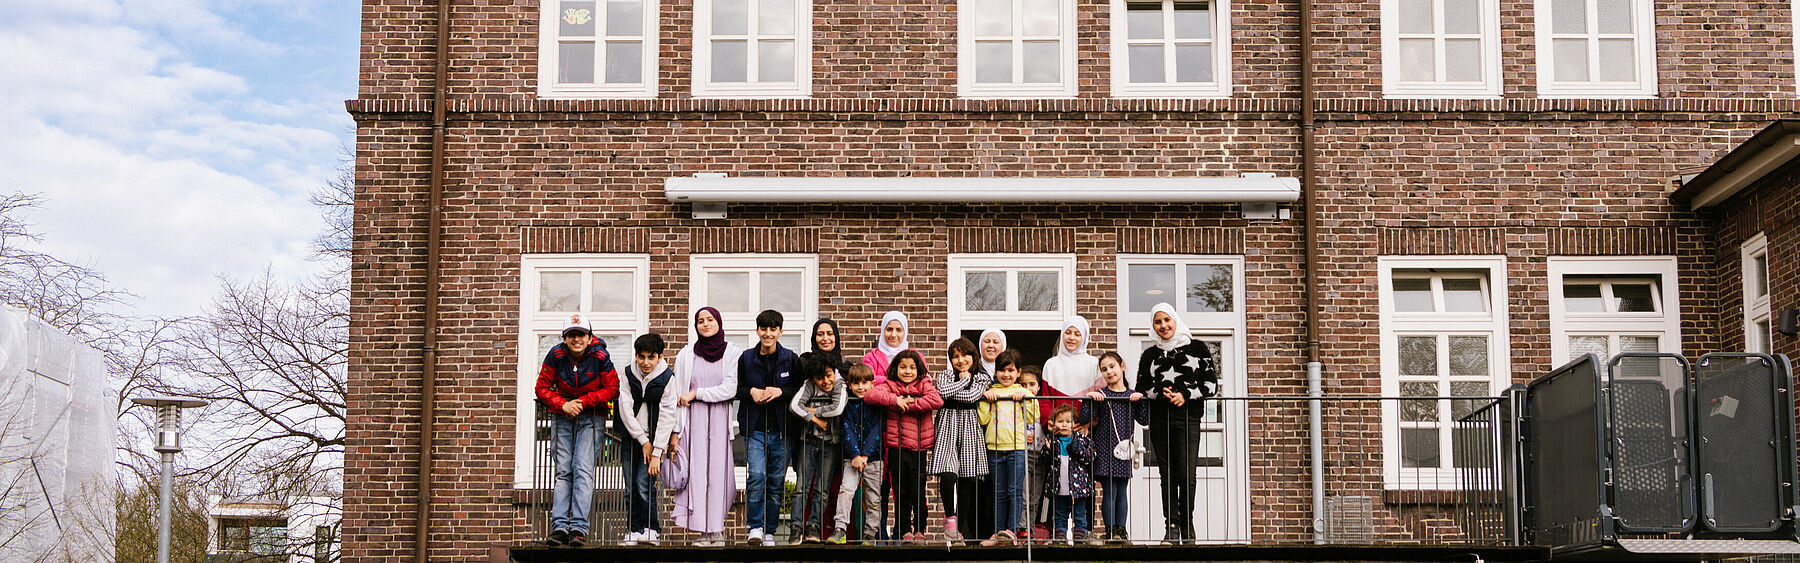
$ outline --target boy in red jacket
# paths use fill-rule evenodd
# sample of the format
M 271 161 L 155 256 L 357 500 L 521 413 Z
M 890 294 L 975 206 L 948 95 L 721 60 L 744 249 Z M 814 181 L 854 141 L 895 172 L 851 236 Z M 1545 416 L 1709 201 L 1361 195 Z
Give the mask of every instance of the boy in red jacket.
M 535 388 L 537 397 L 551 412 L 554 472 L 551 531 L 546 543 L 552 546 L 564 545 L 581 546 L 587 539 L 598 446 L 607 413 L 607 404 L 617 397 L 619 388 L 618 376 L 603 343 L 594 337 L 584 317 L 578 314 L 571 316 L 562 334 L 563 343 L 552 348 L 544 359 Z

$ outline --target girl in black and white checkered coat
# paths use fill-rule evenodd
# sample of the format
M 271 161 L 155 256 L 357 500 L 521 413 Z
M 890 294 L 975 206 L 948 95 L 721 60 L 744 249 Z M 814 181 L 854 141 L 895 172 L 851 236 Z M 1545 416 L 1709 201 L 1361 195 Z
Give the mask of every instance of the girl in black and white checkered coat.
M 977 415 L 977 404 L 993 382 L 992 375 L 985 372 L 976 364 L 977 350 L 974 344 L 966 338 L 957 338 L 948 348 L 950 367 L 936 377 L 933 381 L 944 401 L 935 421 L 937 436 L 928 471 L 939 476 L 942 503 L 946 517 L 944 529 L 947 540 L 952 541 L 983 537 L 977 530 L 979 510 L 978 480 L 989 472 L 983 431 Z

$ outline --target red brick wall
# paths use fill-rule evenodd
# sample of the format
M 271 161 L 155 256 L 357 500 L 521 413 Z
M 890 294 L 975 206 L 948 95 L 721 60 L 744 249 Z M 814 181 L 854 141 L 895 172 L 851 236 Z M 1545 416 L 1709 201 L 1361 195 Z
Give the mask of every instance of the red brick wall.
M 1725 201 L 1717 204 L 1707 212 L 1708 242 L 1714 262 L 1708 265 L 1707 273 L 1713 276 L 1714 287 L 1719 288 L 1716 325 L 1719 330 L 1719 351 L 1743 351 L 1746 346 L 1743 327 L 1744 318 L 1742 244 L 1760 233 L 1767 237 L 1772 321 L 1776 321 L 1781 310 L 1800 308 L 1800 161 L 1785 166 Z M 1800 357 L 1800 338 L 1775 332 L 1773 352 Z

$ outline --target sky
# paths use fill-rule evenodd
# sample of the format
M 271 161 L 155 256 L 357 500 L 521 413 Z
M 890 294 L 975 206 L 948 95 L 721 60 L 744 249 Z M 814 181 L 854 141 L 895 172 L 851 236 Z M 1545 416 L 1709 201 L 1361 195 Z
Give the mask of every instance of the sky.
M 353 0 L 0 0 L 0 111 L 0 193 L 22 192 L 41 195 L 43 204 L 25 217 L 44 239 L 38 250 L 102 271 L 115 286 L 135 294 L 133 314 L 167 316 L 197 315 L 215 292 L 220 276 L 243 280 L 268 272 L 294 281 L 322 267 L 309 259 L 310 243 L 324 224 L 309 200 L 345 167 L 355 131 L 342 102 L 355 96 L 360 3 Z

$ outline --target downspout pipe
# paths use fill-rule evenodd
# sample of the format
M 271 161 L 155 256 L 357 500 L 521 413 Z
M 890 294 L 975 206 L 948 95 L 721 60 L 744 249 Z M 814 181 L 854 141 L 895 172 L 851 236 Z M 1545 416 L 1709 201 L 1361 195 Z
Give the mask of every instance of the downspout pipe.
M 445 179 L 446 109 L 450 29 L 450 0 L 437 0 L 435 66 L 432 94 L 432 111 L 429 201 L 427 212 L 428 236 L 424 296 L 424 338 L 422 348 L 421 418 L 420 422 L 417 512 L 414 535 L 414 561 L 421 563 L 428 561 L 428 534 L 430 523 L 435 415 L 435 391 L 437 375 L 440 274 L 441 220 L 443 192 Z
M 1314 111 L 1316 94 L 1315 89 L 1312 3 L 1308 0 L 1300 0 L 1299 5 L 1300 32 L 1301 94 L 1300 129 L 1301 139 L 1301 179 L 1304 202 L 1303 217 L 1305 253 L 1305 292 L 1306 298 L 1305 329 L 1306 365 L 1308 384 L 1309 408 L 1311 478 L 1314 538 L 1316 545 L 1327 542 L 1323 447 L 1322 404 L 1316 398 L 1322 396 L 1322 370 L 1319 330 L 1318 236 L 1315 120 Z

